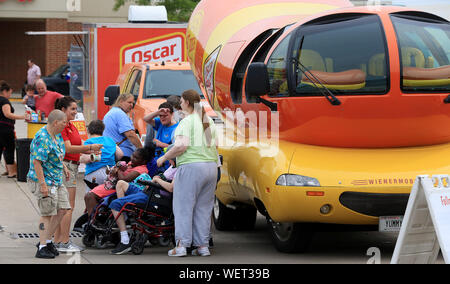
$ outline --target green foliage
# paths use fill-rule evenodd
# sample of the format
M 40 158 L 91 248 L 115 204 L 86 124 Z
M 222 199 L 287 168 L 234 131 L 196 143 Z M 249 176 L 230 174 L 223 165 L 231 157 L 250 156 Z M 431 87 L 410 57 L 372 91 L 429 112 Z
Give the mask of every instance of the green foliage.
M 200 0 L 161 0 L 154 4 L 153 5 L 162 5 L 165 6 L 168 14 L 168 20 L 171 21 L 183 22 L 187 22 L 192 12 Z M 150 3 L 155 1 L 148 0 L 115 0 L 115 4 L 113 9 L 116 11 L 127 2 L 132 2 L 138 5 L 152 5 L 152 3 Z

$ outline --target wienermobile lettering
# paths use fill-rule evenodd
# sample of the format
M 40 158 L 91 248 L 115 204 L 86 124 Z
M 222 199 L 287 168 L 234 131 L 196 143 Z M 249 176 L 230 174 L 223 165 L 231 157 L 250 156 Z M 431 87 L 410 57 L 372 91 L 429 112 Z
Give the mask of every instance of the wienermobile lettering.
M 222 176 L 217 188 L 214 220 L 218 229 L 249 228 L 254 225 L 257 210 L 266 216 L 271 229 L 275 247 L 284 252 L 303 251 L 311 238 L 314 223 L 377 225 L 380 217 L 403 215 L 411 186 L 410 181 L 420 174 L 450 174 L 450 121 L 450 25 L 448 21 L 435 15 L 402 7 L 353 7 L 349 1 L 339 0 L 271 0 L 223 1 L 203 0 L 198 4 L 190 19 L 187 32 L 187 53 L 195 75 L 204 88 L 211 105 L 222 117 L 224 122 L 223 143 L 219 150 L 223 157 Z M 401 177 L 401 183 L 391 177 Z

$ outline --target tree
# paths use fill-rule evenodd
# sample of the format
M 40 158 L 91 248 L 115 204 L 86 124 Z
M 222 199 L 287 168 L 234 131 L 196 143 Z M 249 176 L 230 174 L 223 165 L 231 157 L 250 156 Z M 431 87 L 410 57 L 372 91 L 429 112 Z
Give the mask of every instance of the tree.
M 168 21 L 186 22 L 188 21 L 192 12 L 200 0 L 162 0 L 158 1 L 152 0 L 115 0 L 115 4 L 113 9 L 116 11 L 127 2 L 133 2 L 138 5 L 160 5 L 165 6 L 168 14 Z

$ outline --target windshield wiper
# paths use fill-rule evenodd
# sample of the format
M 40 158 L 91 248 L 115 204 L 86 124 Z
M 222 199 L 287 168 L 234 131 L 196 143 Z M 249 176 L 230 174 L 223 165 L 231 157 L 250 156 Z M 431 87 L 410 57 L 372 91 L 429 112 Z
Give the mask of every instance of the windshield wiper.
M 292 56 L 291 60 L 295 63 L 296 69 L 300 69 L 303 74 L 307 77 L 309 81 L 313 84 L 315 88 L 319 90 L 322 95 L 333 105 L 340 105 L 341 101 L 325 86 L 322 83 L 316 76 L 311 73 L 309 69 L 302 64 L 297 58 L 293 57 Z M 316 81 L 321 87 L 321 88 L 317 86 Z M 314 80 L 310 79 L 312 77 Z
M 148 95 L 144 98 L 148 99 L 151 98 L 159 98 L 159 97 L 163 98 L 167 98 L 172 95 L 174 94 L 149 94 L 151 95 Z

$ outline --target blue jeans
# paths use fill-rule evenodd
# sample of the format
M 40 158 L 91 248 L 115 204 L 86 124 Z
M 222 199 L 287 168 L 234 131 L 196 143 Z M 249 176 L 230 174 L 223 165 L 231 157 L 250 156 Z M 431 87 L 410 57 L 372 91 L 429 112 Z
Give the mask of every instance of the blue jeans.
M 148 196 L 137 187 L 131 184 L 130 184 L 127 191 L 126 192 L 124 197 L 115 200 L 111 202 L 109 208 L 116 211 L 120 211 L 125 204 L 128 203 L 143 204 L 147 203 L 148 199 Z

